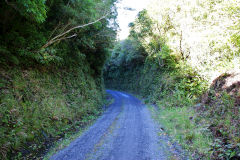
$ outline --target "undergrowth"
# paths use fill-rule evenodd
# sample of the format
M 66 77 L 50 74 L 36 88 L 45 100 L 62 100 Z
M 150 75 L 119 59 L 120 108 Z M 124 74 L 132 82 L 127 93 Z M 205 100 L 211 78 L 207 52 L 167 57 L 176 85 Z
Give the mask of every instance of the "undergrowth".
M 130 34 L 126 40 L 118 42 L 112 53 L 111 57 L 105 66 L 105 70 L 104 74 L 106 87 L 110 88 L 128 91 L 145 97 L 145 103 L 152 103 L 157 104 L 162 112 L 159 116 L 160 120 L 167 126 L 169 134 L 176 138 L 186 148 L 203 159 L 240 159 L 239 139 L 240 121 L 239 117 L 240 95 L 240 85 L 239 76 L 235 76 L 236 72 L 240 75 L 239 70 L 239 27 L 237 27 L 239 16 L 239 3 L 236 1 L 230 1 L 224 0 L 216 2 L 210 1 L 188 1 L 180 2 L 173 0 L 166 1 L 156 0 L 152 0 L 152 3 L 145 9 L 139 12 L 134 22 L 130 23 Z M 200 15 L 205 12 L 207 13 L 202 17 L 194 17 Z M 223 19 L 226 23 L 225 24 L 221 23 Z M 229 72 L 233 72 L 233 74 L 226 74 Z
M 103 103 L 103 90 L 96 80 L 91 75 L 91 70 L 87 62 L 83 62 L 84 67 L 78 68 L 45 68 L 45 67 L 26 69 L 22 68 L 10 67 L 6 68 L 2 67 L 0 73 L 1 78 L 0 83 L 1 86 L 0 91 L 0 104 L 1 108 L 0 113 L 0 133 L 1 137 L 0 142 L 0 159 L 7 159 L 11 158 L 20 159 L 24 157 L 29 159 L 33 159 L 42 154 L 54 142 L 68 134 L 74 132 L 87 124 L 98 115 L 101 113 L 101 107 Z
M 233 115 L 234 111 L 233 108 L 237 109 L 239 107 L 234 107 L 233 97 L 226 93 L 218 93 L 218 98 L 214 94 L 210 94 L 214 88 L 212 88 L 208 91 L 208 85 L 205 79 L 201 78 L 201 76 L 188 65 L 184 61 L 178 60 L 175 65 L 171 65 L 159 66 L 158 62 L 154 57 L 148 56 L 143 64 L 132 64 L 131 68 L 127 65 L 117 66 L 111 63 L 106 65 L 105 78 L 105 85 L 109 88 L 128 91 L 144 97 L 146 103 L 154 103 L 159 107 L 160 111 L 157 119 L 165 126 L 167 132 L 186 149 L 189 150 L 193 157 L 198 157 L 202 159 L 228 159 L 237 157 L 239 153 L 238 124 L 238 112 L 235 111 L 237 115 Z M 208 92 L 211 97 L 213 103 L 209 104 L 200 103 L 201 96 Z M 171 59 L 177 59 L 177 57 L 171 57 Z M 220 132 L 220 138 L 216 133 Z
M 187 107 L 179 108 L 167 108 L 163 109 L 163 105 L 159 105 L 160 108 L 156 110 L 156 109 L 152 110 L 152 113 L 154 117 L 154 119 L 158 121 L 165 128 L 163 128 L 166 133 L 171 137 L 173 141 L 177 141 L 184 148 L 189 151 L 191 158 L 201 158 L 206 157 L 204 158 L 210 157 L 209 150 L 210 152 L 210 144 L 212 143 L 212 139 L 207 128 L 209 126 L 208 125 L 205 121 L 204 125 L 200 124 L 195 118 L 195 111 L 191 108 Z
M 56 153 L 61 150 L 68 146 L 68 145 L 83 134 L 95 121 L 97 119 L 99 115 L 93 115 L 90 120 L 88 117 L 87 122 L 84 126 L 80 127 L 77 131 L 71 132 L 65 134 L 64 138 L 59 139 L 50 149 L 47 154 L 42 157 L 45 160 L 47 160 Z M 104 106 L 108 106 L 114 102 L 114 99 L 110 98 L 108 98 L 104 100 Z

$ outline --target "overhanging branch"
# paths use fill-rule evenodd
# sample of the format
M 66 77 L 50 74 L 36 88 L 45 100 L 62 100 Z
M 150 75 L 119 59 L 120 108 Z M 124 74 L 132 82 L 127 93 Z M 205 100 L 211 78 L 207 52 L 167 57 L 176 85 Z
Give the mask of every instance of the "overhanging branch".
M 56 42 L 58 42 L 64 39 L 69 38 L 67 39 L 77 36 L 76 32 L 74 35 L 67 37 L 63 37 L 65 36 L 72 31 L 80 28 L 83 28 L 96 23 L 103 19 L 104 19 L 109 15 L 107 14 L 98 19 L 92 22 L 85 24 L 76 26 L 72 28 L 68 29 L 68 30 L 63 32 L 49 40 L 46 44 L 41 47 L 41 49 L 46 48 Z

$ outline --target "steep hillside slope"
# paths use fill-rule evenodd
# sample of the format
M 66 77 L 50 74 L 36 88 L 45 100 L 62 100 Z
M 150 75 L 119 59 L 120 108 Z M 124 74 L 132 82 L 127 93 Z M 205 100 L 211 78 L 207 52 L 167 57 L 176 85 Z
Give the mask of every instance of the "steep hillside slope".
M 103 89 L 100 81 L 94 78 L 91 74 L 92 70 L 86 61 L 82 61 L 83 66 L 78 68 L 28 68 L 2 67 L 0 70 L 0 86 L 0 100 L 1 108 L 0 113 L 1 123 L 0 121 L 1 128 L 0 132 L 1 136 L 1 154 L 2 158 L 11 157 L 20 158 L 21 156 L 32 158 L 40 153 L 55 141 L 63 137 L 65 133 L 70 133 L 75 131 L 80 127 L 86 124 L 101 112 L 101 107 L 103 104 Z
M 68 134 L 72 133 L 88 123 L 100 114 L 103 103 L 104 90 L 102 74 L 103 66 L 115 39 L 117 27 L 115 22 L 116 16 L 115 0 L 107 0 L 105 1 L 93 0 L 69 1 L 65 0 L 39 0 L 7 1 L 0 1 L 0 113 L 0 159 L 34 159 L 54 142 Z
M 113 51 L 111 57 L 106 65 L 104 74 L 106 86 L 109 88 L 129 91 L 144 97 L 146 103 L 151 102 L 159 106 L 160 110 L 158 118 L 166 127 L 167 132 L 176 138 L 183 146 L 191 151 L 194 155 L 198 155 L 200 159 L 235 159 L 240 157 L 239 124 L 239 76 L 236 76 L 240 69 L 239 44 L 239 2 L 234 0 L 227 1 L 197 0 L 176 1 L 174 0 L 165 1 L 157 0 L 152 0 L 150 5 L 144 10 L 139 13 L 135 21 L 129 25 L 131 28 L 130 35 L 127 40 L 120 41 Z

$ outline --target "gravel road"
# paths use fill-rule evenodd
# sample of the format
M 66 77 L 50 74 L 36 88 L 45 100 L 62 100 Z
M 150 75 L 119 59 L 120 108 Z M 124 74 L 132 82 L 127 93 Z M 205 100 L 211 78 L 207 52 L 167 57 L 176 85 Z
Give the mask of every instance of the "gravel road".
M 106 111 L 96 122 L 93 126 L 92 126 L 84 133 L 67 147 L 51 157 L 50 160 L 156 160 L 179 159 L 187 159 L 181 156 L 180 149 L 170 142 L 169 138 L 163 134 L 161 134 L 161 130 L 151 117 L 151 115 L 147 108 L 140 100 L 129 94 L 117 91 L 107 90 L 108 93 L 111 94 L 115 101 L 110 105 Z

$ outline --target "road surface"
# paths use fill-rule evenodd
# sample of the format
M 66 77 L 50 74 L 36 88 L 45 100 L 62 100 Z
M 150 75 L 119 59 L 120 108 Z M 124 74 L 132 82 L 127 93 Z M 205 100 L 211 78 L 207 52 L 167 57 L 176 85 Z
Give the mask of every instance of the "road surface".
M 151 117 L 151 115 L 146 106 L 139 100 L 133 96 L 122 92 L 117 91 L 107 90 L 108 93 L 111 94 L 114 99 L 114 103 L 110 105 L 106 111 L 96 122 L 93 126 L 92 126 L 84 133 L 67 147 L 51 157 L 50 160 L 156 160 L 179 159 L 184 159 L 176 148 L 175 145 L 171 144 L 168 137 L 160 134 L 159 133 L 163 132 L 154 121 Z

